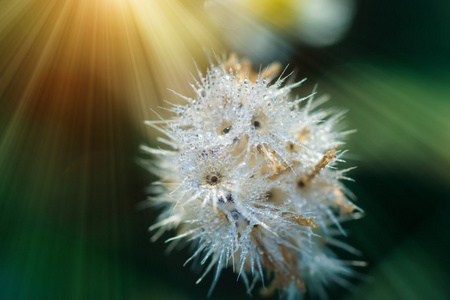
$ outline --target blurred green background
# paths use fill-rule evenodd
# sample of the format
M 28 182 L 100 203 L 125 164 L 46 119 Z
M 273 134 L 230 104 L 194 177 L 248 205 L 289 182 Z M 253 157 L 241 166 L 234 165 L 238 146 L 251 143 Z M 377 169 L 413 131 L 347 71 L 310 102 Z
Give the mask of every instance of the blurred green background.
M 330 299 L 450 299 L 450 237 L 450 6 L 450 2 L 441 0 L 423 1 L 368 1 L 260 0 L 185 1 L 81 0 L 77 1 L 1 0 L 0 8 L 0 299 L 205 299 L 212 276 L 195 286 L 201 271 L 181 266 L 189 255 L 189 248 L 165 254 L 164 238 L 151 244 L 148 229 L 159 212 L 140 208 L 138 204 L 147 198 L 146 187 L 155 179 L 137 164 L 139 144 L 157 145 L 155 133 L 143 127 L 143 120 L 157 118 L 149 110 L 163 104 L 162 100 L 178 101 L 166 88 L 189 95 L 189 73 L 194 69 L 193 58 L 203 70 L 208 65 L 204 49 L 225 53 L 234 52 L 253 60 L 256 66 L 278 60 L 296 72 L 296 78 L 309 78 L 297 93 L 309 94 L 317 82 L 319 94 L 328 94 L 332 97 L 327 105 L 347 109 L 346 127 L 358 129 L 348 140 L 348 165 L 359 167 L 349 174 L 356 182 L 347 184 L 357 197 L 357 205 L 365 210 L 365 218 L 345 224 L 350 233 L 348 243 L 361 250 L 368 267 L 356 270 L 361 273 L 353 291 L 330 288 Z M 224 272 L 211 299 L 249 299 L 242 284 L 231 271 Z M 356 259 L 348 254 L 342 253 L 343 258 Z M 253 299 L 261 299 L 255 289 Z

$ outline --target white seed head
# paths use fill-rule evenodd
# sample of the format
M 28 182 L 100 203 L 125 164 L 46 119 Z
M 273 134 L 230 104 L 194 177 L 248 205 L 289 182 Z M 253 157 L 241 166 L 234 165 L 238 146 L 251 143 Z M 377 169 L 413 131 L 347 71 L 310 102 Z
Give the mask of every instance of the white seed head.
M 241 277 L 250 292 L 257 281 L 270 281 L 261 291 L 267 295 L 279 290 L 290 296 L 310 290 L 322 297 L 326 297 L 325 286 L 332 282 L 343 283 L 352 270 L 331 252 L 329 245 L 339 246 L 353 253 L 353 248 L 338 240 L 338 236 L 346 235 L 339 222 L 359 209 L 346 197 L 347 193 L 341 181 L 348 170 L 339 170 L 336 164 L 342 160 L 342 140 L 348 132 L 339 131 L 337 127 L 344 114 L 334 111 L 317 109 L 324 99 L 313 100 L 313 94 L 303 99 L 291 98 L 291 91 L 301 83 L 285 84 L 285 78 L 271 80 L 279 67 L 274 64 L 258 74 L 253 72 L 249 63 L 231 56 L 229 60 L 211 66 L 204 77 L 201 73 L 194 84 L 195 98 L 183 97 L 188 104 L 174 106 L 175 117 L 164 122 L 165 126 L 160 127 L 161 121 L 147 123 L 168 135 L 168 140 L 162 140 L 173 149 L 167 150 L 145 148 L 156 157 L 150 170 L 160 176 L 158 195 L 150 201 L 164 204 L 166 209 L 152 229 L 159 229 L 154 237 L 158 238 L 163 232 L 174 229 L 177 233 L 170 241 L 175 244 L 181 242 L 195 243 L 197 249 L 189 260 L 199 257 L 202 264 L 207 264 L 200 282 L 210 270 L 215 270 L 215 278 L 211 287 L 211 292 L 223 269 L 229 267 Z

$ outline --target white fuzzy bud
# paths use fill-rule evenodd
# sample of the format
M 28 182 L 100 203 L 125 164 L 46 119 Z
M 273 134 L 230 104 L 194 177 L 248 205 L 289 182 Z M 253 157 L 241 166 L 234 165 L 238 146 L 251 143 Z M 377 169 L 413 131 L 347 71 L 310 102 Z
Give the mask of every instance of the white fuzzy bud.
M 166 209 L 152 229 L 159 229 L 155 237 L 174 228 L 178 234 L 169 240 L 175 243 L 185 241 L 196 243 L 197 249 L 191 258 L 200 257 L 202 264 L 207 264 L 204 274 L 199 281 L 214 268 L 216 274 L 211 291 L 223 269 L 230 266 L 244 281 L 250 291 L 258 280 L 272 280 L 261 292 L 269 294 L 279 289 L 289 296 L 310 290 L 325 298 L 324 286 L 333 281 L 342 284 L 351 271 L 348 265 L 335 258 L 328 245 L 338 246 L 352 252 L 353 248 L 337 240 L 336 236 L 345 234 L 340 224 L 345 215 L 350 216 L 357 208 L 346 196 L 342 180 L 346 171 L 335 168 L 342 154 L 342 140 L 348 132 L 340 132 L 335 128 L 342 117 L 341 113 L 316 109 L 323 99 L 313 100 L 313 95 L 303 99 L 291 98 L 291 91 L 302 82 L 284 85 L 285 77 L 272 81 L 279 67 L 275 64 L 258 74 L 253 72 L 248 62 L 240 62 L 232 55 L 229 60 L 211 68 L 205 76 L 199 74 L 199 80 L 194 86 L 196 98 L 182 97 L 189 103 L 172 108 L 176 116 L 165 122 L 166 126 L 160 126 L 161 121 L 147 123 L 167 134 L 166 142 L 173 150 L 146 149 L 157 157 L 152 171 L 161 177 L 159 183 L 165 190 L 152 200 L 165 203 Z

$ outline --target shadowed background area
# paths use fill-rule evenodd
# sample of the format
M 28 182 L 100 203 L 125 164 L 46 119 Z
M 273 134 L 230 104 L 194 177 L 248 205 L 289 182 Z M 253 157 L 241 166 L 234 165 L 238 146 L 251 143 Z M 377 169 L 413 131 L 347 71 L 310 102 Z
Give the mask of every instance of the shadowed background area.
M 346 127 L 359 130 L 348 139 L 348 166 L 359 166 L 349 174 L 357 182 L 347 184 L 357 197 L 357 204 L 367 213 L 363 219 L 346 224 L 349 234 L 348 243 L 361 250 L 369 267 L 356 270 L 361 273 L 352 291 L 340 288 L 330 289 L 330 299 L 447 299 L 450 295 L 449 279 L 450 173 L 450 37 L 449 2 L 436 0 L 431 1 L 271 0 L 148 1 L 128 0 L 2 0 L 0 4 L 0 234 L 0 299 L 205 299 L 212 276 L 195 286 L 201 271 L 181 266 L 189 256 L 189 248 L 165 254 L 164 238 L 152 244 L 147 229 L 153 222 L 159 211 L 138 209 L 140 203 L 147 198 L 146 187 L 155 179 L 137 164 L 140 144 L 156 145 L 156 133 L 143 126 L 143 120 L 157 118 L 150 108 L 167 118 L 169 114 L 157 106 L 168 107 L 162 100 L 179 101 L 167 88 L 192 96 L 189 84 L 195 71 L 194 59 L 202 71 L 209 65 L 205 52 L 234 53 L 252 59 L 256 67 L 276 60 L 289 65 L 288 71 L 296 71 L 296 79 L 307 77 L 307 82 L 296 91 L 301 95 L 309 94 L 317 82 L 319 94 L 330 94 L 331 100 L 325 105 L 347 109 Z M 224 272 L 211 299 L 247 299 L 244 286 L 232 272 Z M 356 259 L 352 255 L 341 253 L 345 259 Z M 255 288 L 253 299 L 262 299 Z

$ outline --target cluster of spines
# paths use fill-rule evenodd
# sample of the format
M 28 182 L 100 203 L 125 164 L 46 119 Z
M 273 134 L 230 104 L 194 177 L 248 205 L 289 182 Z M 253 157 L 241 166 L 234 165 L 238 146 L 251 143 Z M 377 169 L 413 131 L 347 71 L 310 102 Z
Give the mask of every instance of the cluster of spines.
M 253 72 L 249 63 L 232 56 L 227 60 L 211 67 L 205 76 L 199 72 L 198 80 L 192 85 L 196 96 L 192 98 L 179 95 L 187 101 L 187 105 L 174 105 L 172 109 L 176 116 L 172 119 L 146 122 L 165 134 L 169 139 L 159 139 L 169 146 L 170 150 L 143 148 L 156 156 L 151 170 L 162 178 L 156 185 L 163 188 L 151 202 L 163 202 L 166 208 L 152 229 L 159 229 L 154 237 L 158 238 L 165 231 L 174 229 L 179 233 L 169 240 L 173 246 L 182 241 L 196 242 L 197 248 L 191 258 L 202 257 L 201 264 L 209 263 L 199 281 L 216 266 L 216 271 L 211 292 L 223 268 L 230 266 L 246 284 L 250 292 L 257 281 L 272 280 L 262 291 L 268 295 L 278 289 L 290 296 L 310 290 L 325 298 L 325 286 L 332 282 L 346 286 L 345 276 L 352 274 L 349 264 L 338 260 L 328 246 L 334 245 L 355 253 L 353 248 L 335 238 L 345 234 L 340 224 L 340 220 L 356 217 L 355 210 L 359 210 L 346 196 L 347 192 L 341 182 L 349 169 L 339 170 L 335 165 L 341 161 L 343 139 L 350 131 L 339 131 L 338 127 L 344 113 L 317 109 L 325 98 L 314 100 L 314 93 L 306 98 L 292 99 L 290 92 L 303 82 L 285 84 L 287 76 L 273 80 L 280 69 L 276 63 L 257 73 Z

